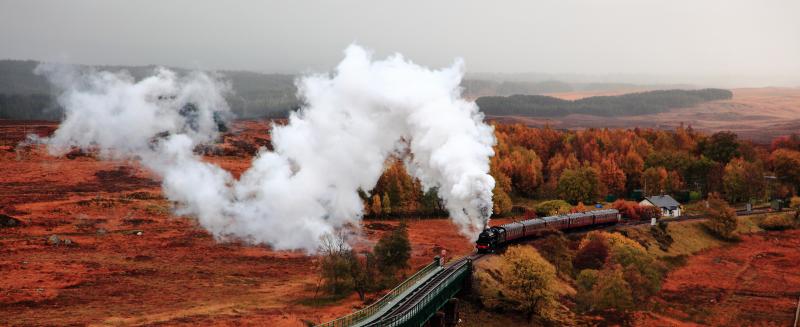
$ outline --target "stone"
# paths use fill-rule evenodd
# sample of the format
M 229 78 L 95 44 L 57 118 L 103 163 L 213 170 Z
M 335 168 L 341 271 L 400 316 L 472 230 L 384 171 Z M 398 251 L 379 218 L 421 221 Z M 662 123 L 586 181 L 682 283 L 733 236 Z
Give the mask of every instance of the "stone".
M 61 242 L 60 238 L 56 235 L 55 234 L 48 237 L 47 243 L 51 245 L 56 246 Z

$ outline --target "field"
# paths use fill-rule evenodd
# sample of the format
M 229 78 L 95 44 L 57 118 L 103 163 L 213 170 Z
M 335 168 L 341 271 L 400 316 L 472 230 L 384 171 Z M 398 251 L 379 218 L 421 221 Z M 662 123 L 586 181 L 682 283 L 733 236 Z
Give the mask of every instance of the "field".
M 303 326 L 306 321 L 321 322 L 347 313 L 361 305 L 356 296 L 330 302 L 316 289 L 319 282 L 315 258 L 299 252 L 273 251 L 266 247 L 217 242 L 191 219 L 172 215 L 172 204 L 162 197 L 159 181 L 132 162 L 102 160 L 76 151 L 60 158 L 49 157 L 42 147 L 19 145 L 29 133 L 47 135 L 57 127 L 53 123 L 0 121 L 0 195 L 0 213 L 21 220 L 21 227 L 0 228 L 0 325 L 35 325 L 138 324 L 191 325 L 221 324 L 236 325 Z M 473 247 L 448 220 L 412 220 L 408 221 L 412 246 L 412 269 L 428 264 L 443 248 L 453 255 L 467 254 Z M 214 154 L 205 159 L 219 164 L 237 175 L 247 168 L 257 146 L 266 142 L 267 122 L 244 121 L 236 124 L 221 146 L 207 151 Z M 396 221 L 368 221 L 363 224 L 358 246 L 368 246 L 397 225 Z
M 730 100 L 708 102 L 694 107 L 678 109 L 663 113 L 649 115 L 618 117 L 604 117 L 585 115 L 571 115 L 555 118 L 504 116 L 490 118 L 500 122 L 517 122 L 533 126 L 549 125 L 554 128 L 565 129 L 608 128 L 654 128 L 671 129 L 683 123 L 696 129 L 711 133 L 724 130 L 736 132 L 740 137 L 759 143 L 768 143 L 775 137 L 800 131 L 800 88 L 755 88 L 753 89 L 733 89 L 734 97 Z M 588 96 L 605 95 L 616 95 L 624 92 L 573 92 L 569 93 L 557 93 L 548 95 L 571 100 Z
M 42 146 L 25 144 L 27 134 L 49 135 L 56 127 L 55 123 L 24 121 L 0 121 L 0 213 L 20 220 L 20 227 L 0 227 L 0 325 L 246 325 L 297 326 L 330 320 L 363 306 L 354 294 L 344 299 L 330 298 L 318 291 L 319 279 L 315 257 L 300 252 L 274 251 L 264 246 L 216 241 L 190 218 L 174 216 L 171 203 L 162 196 L 159 181 L 132 161 L 104 160 L 77 151 L 58 158 L 49 156 Z M 800 292 L 800 231 L 762 232 L 752 219 L 742 219 L 739 231 L 747 234 L 740 243 L 724 243 L 708 236 L 697 221 L 669 225 L 675 241 L 668 252 L 660 251 L 644 227 L 628 229 L 628 236 L 648 244 L 654 255 L 676 258 L 676 267 L 668 276 L 652 313 L 636 314 L 637 325 L 688 325 L 695 323 L 717 325 L 786 325 Z M 412 270 L 427 264 L 444 249 L 453 257 L 471 252 L 471 242 L 459 235 L 455 226 L 446 219 L 408 219 L 412 248 Z M 205 161 L 217 163 L 237 176 L 246 169 L 259 146 L 268 144 L 269 121 L 237 121 L 220 145 L 206 149 Z M 399 224 L 397 220 L 387 221 L 370 220 L 363 223 L 356 247 L 370 247 L 379 237 Z M 487 314 L 467 304 L 467 325 L 483 325 Z M 511 220 L 499 219 L 497 224 Z

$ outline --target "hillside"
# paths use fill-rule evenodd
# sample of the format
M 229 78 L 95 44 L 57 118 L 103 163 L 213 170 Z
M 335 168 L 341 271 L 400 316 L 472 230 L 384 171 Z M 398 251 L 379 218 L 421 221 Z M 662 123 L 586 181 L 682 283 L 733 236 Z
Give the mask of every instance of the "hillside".
M 797 132 L 800 128 L 800 88 L 746 88 L 744 89 L 732 89 L 733 95 L 731 99 L 699 103 L 693 106 L 674 109 L 664 112 L 640 115 L 613 117 L 582 114 L 573 114 L 557 117 L 539 117 L 516 115 L 489 116 L 495 121 L 507 123 L 520 123 L 534 127 L 549 126 L 556 129 L 564 129 L 577 130 L 591 128 L 644 128 L 673 129 L 682 125 L 690 125 L 695 129 L 709 134 L 721 131 L 732 131 L 741 138 L 765 144 L 777 137 Z M 590 96 L 619 94 L 614 92 L 568 92 L 548 94 L 551 96 L 566 99 L 578 99 Z
M 55 103 L 50 85 L 44 77 L 34 74 L 34 70 L 40 63 L 36 61 L 0 60 L 0 119 L 47 120 L 58 120 L 61 116 L 61 108 Z M 238 118 L 252 118 L 259 117 L 276 118 L 285 117 L 289 111 L 298 106 L 293 75 L 277 74 L 266 74 L 243 71 L 220 71 L 215 72 L 230 83 L 233 92 L 227 96 L 227 102 Z M 126 72 L 138 80 L 150 75 L 157 66 L 98 66 L 94 69 L 118 72 Z M 190 70 L 179 68 L 169 68 L 180 74 L 185 74 Z M 91 69 L 87 66 L 78 66 L 82 69 Z
M 461 84 L 465 97 L 471 99 L 480 98 L 491 111 L 486 113 L 495 114 L 508 110 L 507 101 L 527 101 L 531 99 L 550 98 L 531 96 L 551 93 L 560 94 L 575 92 L 585 92 L 618 93 L 621 89 L 632 92 L 671 87 L 690 87 L 678 85 L 643 85 L 612 83 L 569 83 L 552 79 L 532 81 L 520 80 L 499 80 L 486 77 L 474 78 L 467 77 Z M 283 74 L 268 74 L 246 71 L 216 71 L 215 73 L 231 83 L 232 93 L 227 96 L 228 103 L 238 118 L 246 119 L 255 118 L 282 118 L 287 116 L 288 112 L 299 106 L 294 83 L 295 75 Z M 62 113 L 60 107 L 55 103 L 50 85 L 44 77 L 34 74 L 34 70 L 41 62 L 30 60 L 0 60 L 0 119 L 37 120 L 60 120 Z M 93 66 L 94 69 L 129 73 L 136 81 L 149 76 L 157 66 Z M 189 69 L 168 67 L 180 74 L 188 73 Z M 494 100 L 490 97 L 503 98 L 509 95 L 511 100 Z M 503 106 L 498 109 L 492 109 L 494 103 Z M 90 66 L 78 66 L 89 70 Z
M 600 116 L 621 116 L 651 114 L 663 112 L 676 108 L 689 107 L 701 103 L 710 101 L 731 99 L 733 95 L 731 91 L 719 89 L 704 89 L 700 90 L 659 90 L 611 96 L 596 96 L 572 100 L 568 100 L 542 95 L 514 95 L 506 97 L 498 96 L 479 97 L 476 101 L 482 111 L 489 115 L 501 116 L 508 115 L 550 117 L 558 117 L 573 114 L 584 114 Z

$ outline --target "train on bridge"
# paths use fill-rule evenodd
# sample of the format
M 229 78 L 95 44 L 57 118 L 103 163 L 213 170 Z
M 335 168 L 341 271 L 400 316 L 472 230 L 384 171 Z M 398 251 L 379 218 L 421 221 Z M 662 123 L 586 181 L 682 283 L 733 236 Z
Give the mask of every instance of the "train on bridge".
M 537 218 L 514 222 L 498 226 L 488 228 L 481 232 L 476 243 L 476 248 L 479 253 L 493 253 L 505 246 L 510 242 L 517 241 L 524 238 L 540 235 L 545 232 L 551 230 L 558 230 L 563 231 L 581 228 L 605 226 L 618 223 L 621 219 L 621 215 L 619 211 L 615 209 L 598 210 Z

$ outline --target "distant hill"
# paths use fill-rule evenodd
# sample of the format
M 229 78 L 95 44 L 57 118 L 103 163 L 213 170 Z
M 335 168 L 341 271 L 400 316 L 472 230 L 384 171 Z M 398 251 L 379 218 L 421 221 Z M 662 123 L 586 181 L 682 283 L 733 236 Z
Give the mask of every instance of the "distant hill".
M 626 94 L 614 96 L 597 96 L 573 100 L 566 100 L 549 96 L 535 95 L 489 96 L 479 97 L 476 102 L 483 112 L 489 115 L 500 116 L 507 115 L 522 116 L 555 117 L 565 116 L 571 114 L 586 114 L 600 116 L 622 116 L 652 114 L 667 111 L 674 108 L 690 107 L 700 103 L 717 100 L 732 99 L 732 91 L 721 89 L 681 90 L 660 90 Z
M 666 93 L 640 93 L 646 96 L 624 95 L 624 99 L 598 97 L 579 100 L 574 102 L 536 95 L 540 94 L 579 91 L 625 89 L 635 90 L 644 88 L 653 89 L 658 86 L 611 83 L 570 83 L 549 79 L 530 81 L 519 79 L 499 80 L 491 76 L 484 78 L 468 78 L 463 80 L 464 95 L 472 99 L 477 98 L 482 110 L 493 115 L 563 115 L 574 112 L 589 112 L 600 115 L 629 114 L 633 112 L 646 112 L 708 100 L 696 94 L 714 93 L 706 90 L 694 91 L 657 91 Z M 243 71 L 216 71 L 231 83 L 233 93 L 226 98 L 237 118 L 283 118 L 299 106 L 294 83 L 295 75 L 281 74 L 267 74 Z M 0 60 L 0 119 L 59 120 L 62 116 L 62 111 L 54 100 L 53 91 L 45 78 L 32 73 L 39 61 Z M 94 66 L 97 70 L 126 71 L 137 80 L 152 74 L 156 66 Z M 190 70 L 179 68 L 169 68 L 180 74 L 185 74 Z M 687 95 L 675 92 L 688 92 Z M 90 66 L 78 66 L 88 69 Z
M 55 102 L 52 88 L 44 77 L 34 74 L 33 70 L 40 63 L 36 61 L 0 60 L 0 119 L 27 119 L 60 120 L 62 111 Z M 232 111 L 240 118 L 274 117 L 286 117 L 288 112 L 298 107 L 294 82 L 295 76 L 282 74 L 268 74 L 240 71 L 216 71 L 231 83 L 233 92 L 227 99 Z M 95 66 L 97 70 L 126 71 L 137 80 L 152 74 L 156 66 Z M 178 68 L 169 68 L 180 74 L 185 74 L 189 70 Z

